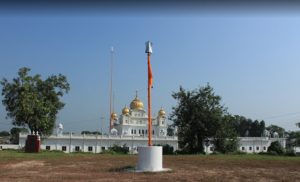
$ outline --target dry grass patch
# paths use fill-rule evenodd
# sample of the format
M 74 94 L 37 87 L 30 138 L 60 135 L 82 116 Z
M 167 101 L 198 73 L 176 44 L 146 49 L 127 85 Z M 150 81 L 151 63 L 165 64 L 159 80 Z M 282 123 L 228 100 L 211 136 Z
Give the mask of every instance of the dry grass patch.
M 17 153 L 15 158 L 13 153 L 5 154 L 0 151 L 0 158 L 6 159 L 7 155 L 9 160 L 0 161 L 0 177 L 1 181 L 41 181 L 45 182 L 50 181 L 154 181 L 174 182 L 177 181 L 300 181 L 300 157 L 275 157 L 269 156 L 247 155 L 227 156 L 223 155 L 213 156 L 199 156 L 189 155 L 185 156 L 181 155 L 177 156 L 164 156 L 164 167 L 171 168 L 173 172 L 155 173 L 143 173 L 125 172 L 124 169 L 130 167 L 135 167 L 137 160 L 137 156 L 133 155 L 112 155 L 90 154 L 57 154 L 53 153 L 35 154 L 23 154 Z

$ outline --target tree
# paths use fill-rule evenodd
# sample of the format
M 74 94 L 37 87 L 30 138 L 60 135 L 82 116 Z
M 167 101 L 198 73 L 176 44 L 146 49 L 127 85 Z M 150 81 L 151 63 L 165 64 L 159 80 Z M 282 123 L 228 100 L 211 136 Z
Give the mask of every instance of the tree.
M 243 116 L 236 115 L 232 118 L 234 125 L 234 127 L 238 135 L 238 136 L 242 137 L 246 137 L 248 135 L 249 137 L 249 130 L 251 129 L 251 125 L 252 121 L 251 119 L 248 119 Z
M 10 141 L 12 142 L 10 143 L 17 144 L 19 143 L 19 133 L 28 133 L 28 130 L 25 128 L 20 128 L 14 127 L 10 130 L 11 136 Z
M 273 141 L 275 142 L 272 142 L 270 146 L 268 148 L 268 153 L 278 155 L 282 155 L 284 152 L 284 150 L 280 143 L 277 141 Z
M 225 153 L 237 151 L 238 145 L 237 133 L 234 126 L 234 117 L 230 115 L 226 115 L 223 117 L 218 129 L 217 128 L 216 134 L 214 138 L 213 143 L 215 147 L 215 151 L 220 151 L 218 152 Z
M 192 91 L 187 91 L 181 87 L 180 87 L 178 92 L 172 94 L 173 98 L 178 101 L 178 105 L 172 108 L 173 110 L 171 114 L 170 118 L 178 128 L 178 139 L 179 145 L 185 152 L 192 153 L 196 153 L 203 152 L 203 144 L 206 138 L 210 138 L 215 136 L 217 131 L 220 126 L 223 116 L 226 110 L 220 103 L 221 97 L 215 94 L 212 87 L 208 83 L 205 87 L 201 87 Z
M 234 125 L 234 127 L 237 133 L 240 137 L 259 137 L 263 136 L 265 128 L 265 123 L 263 120 L 259 122 L 258 120 L 253 121 L 250 119 L 248 119 L 243 116 L 236 115 L 232 118 Z
M 284 137 L 285 131 L 285 129 L 276 125 L 271 125 L 265 128 L 271 133 L 277 132 L 279 136 L 280 137 Z
M 0 134 L 0 136 L 10 136 L 10 133 L 7 131 L 1 131 Z
M 251 123 L 250 128 L 250 136 L 253 137 L 259 137 L 263 136 L 265 128 L 265 122 L 263 120 L 259 122 L 260 121 L 256 120 L 255 121 Z
M 298 146 L 300 146 L 300 131 L 290 131 L 289 133 L 288 131 L 287 144 L 287 148 L 292 148 Z
M 41 135 L 48 135 L 52 133 L 56 119 L 58 111 L 62 109 L 65 104 L 60 101 L 60 97 L 69 91 L 69 84 L 66 77 L 60 74 L 58 76 L 52 75 L 47 78 L 44 81 L 39 74 L 33 76 L 29 76 L 30 68 L 23 67 L 19 69 L 18 73 L 18 77 L 15 78 L 10 82 L 5 78 L 0 82 L 3 87 L 2 92 L 4 98 L 2 102 L 6 109 L 7 113 L 7 117 L 12 118 L 13 125 L 18 126 L 25 126 L 27 125 L 31 132 L 37 134 L 37 132 Z
M 88 131 L 82 131 L 81 134 L 84 135 L 82 134 L 91 135 L 101 135 L 101 132 L 97 131 L 92 131 L 94 132 Z
M 295 147 L 299 147 L 300 145 L 300 131 L 292 131 L 288 132 L 286 144 L 287 146 L 287 148 L 292 149 Z M 296 125 L 300 127 L 300 123 L 296 123 Z
M 167 130 L 167 136 L 174 136 L 175 134 L 175 130 L 174 125 L 168 125 Z

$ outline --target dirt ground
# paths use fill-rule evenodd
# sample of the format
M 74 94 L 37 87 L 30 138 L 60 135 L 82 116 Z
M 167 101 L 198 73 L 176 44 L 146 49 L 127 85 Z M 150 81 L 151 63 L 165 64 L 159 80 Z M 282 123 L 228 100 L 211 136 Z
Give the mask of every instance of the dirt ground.
M 173 169 L 171 172 L 155 173 L 144 173 L 124 172 L 124 169 L 136 166 L 137 156 L 127 155 L 106 155 L 94 154 L 92 155 L 68 155 L 56 157 L 34 158 L 13 158 L 0 161 L 0 182 L 11 181 L 20 181 L 25 182 L 37 181 L 41 182 L 56 181 L 101 181 L 105 182 L 110 181 L 145 181 L 165 182 L 170 181 L 174 182 L 179 181 L 253 181 L 257 182 L 264 181 L 300 181 L 300 162 L 299 157 L 290 158 L 262 157 L 250 157 L 246 155 L 234 156 L 164 156 L 163 161 L 164 167 Z

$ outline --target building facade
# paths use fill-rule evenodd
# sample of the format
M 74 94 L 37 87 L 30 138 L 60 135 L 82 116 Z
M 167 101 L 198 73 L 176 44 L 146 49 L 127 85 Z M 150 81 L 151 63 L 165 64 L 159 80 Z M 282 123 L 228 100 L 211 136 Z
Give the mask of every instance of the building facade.
M 116 113 L 111 113 L 111 117 L 114 123 L 114 125 L 113 123 L 114 129 L 111 134 L 112 134 L 116 133 L 117 135 L 126 136 L 144 136 L 148 135 L 148 115 L 146 111 L 144 110 L 144 106 L 142 102 L 138 97 L 136 94 L 136 96 L 130 104 L 130 108 L 129 109 L 126 105 L 122 110 L 122 114 L 118 118 Z M 166 115 L 165 111 L 161 108 L 158 112 L 157 116 L 152 117 L 152 135 L 158 137 L 165 137 L 167 134 L 167 122 Z
M 113 127 L 109 134 L 105 135 L 97 135 L 63 134 L 63 128 L 62 123 L 58 125 L 56 134 L 43 139 L 42 140 L 41 149 L 50 150 L 58 150 L 66 152 L 88 152 L 99 153 L 112 147 L 115 145 L 128 147 L 130 153 L 137 153 L 137 147 L 148 145 L 148 115 L 144 108 L 144 103 L 138 98 L 137 94 L 130 104 L 130 109 L 126 106 L 122 109 L 122 113 L 118 116 L 114 111 L 111 115 L 111 119 L 113 122 Z M 167 120 L 165 111 L 161 108 L 158 112 L 157 115 L 152 118 L 152 136 L 153 145 L 170 145 L 174 151 L 178 149 L 178 141 L 177 136 L 167 136 Z M 25 146 L 27 134 L 20 134 L 19 141 L 20 148 Z
M 284 149 L 285 147 L 286 149 L 286 138 L 272 137 L 238 137 L 239 144 L 238 145 L 238 151 L 244 152 L 247 153 L 254 153 L 267 152 L 268 148 L 271 144 L 273 142 L 278 141 Z M 208 154 L 213 153 L 214 149 L 214 144 L 213 146 L 212 142 L 208 142 L 208 144 L 204 144 L 204 151 Z
M 141 100 L 136 96 L 130 104 L 130 107 L 125 106 L 119 116 L 114 111 L 111 115 L 111 119 L 113 122 L 113 127 L 108 135 L 63 134 L 63 128 L 62 123 L 58 125 L 56 134 L 42 140 L 41 149 L 48 150 L 59 150 L 67 153 L 74 152 L 88 152 L 99 153 L 112 147 L 115 145 L 128 147 L 130 153 L 134 154 L 138 152 L 137 148 L 141 146 L 148 146 L 148 115 Z M 170 145 L 174 151 L 179 150 L 178 145 L 178 140 L 177 136 L 167 136 L 167 120 L 166 113 L 162 108 L 158 111 L 157 115 L 152 118 L 152 134 L 153 145 Z M 285 148 L 286 146 L 286 138 L 279 138 L 276 133 L 271 137 L 268 133 L 263 137 L 239 137 L 239 151 L 249 153 L 254 153 L 267 152 L 268 148 L 272 142 L 277 141 Z M 211 141 L 203 144 L 205 153 L 209 154 L 214 151 L 214 147 Z M 19 147 L 21 148 L 25 146 L 27 134 L 20 134 L 19 141 Z

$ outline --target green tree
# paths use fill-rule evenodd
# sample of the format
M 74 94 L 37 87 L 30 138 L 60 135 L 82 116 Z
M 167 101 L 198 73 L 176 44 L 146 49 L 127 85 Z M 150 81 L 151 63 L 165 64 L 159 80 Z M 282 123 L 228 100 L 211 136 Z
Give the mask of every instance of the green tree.
M 185 152 L 192 153 L 196 153 L 203 152 L 203 144 L 205 139 L 214 137 L 221 124 L 222 118 L 226 110 L 220 103 L 221 97 L 215 94 L 213 89 L 208 83 L 205 87 L 201 87 L 192 91 L 187 91 L 181 87 L 178 92 L 172 94 L 173 98 L 177 100 L 178 102 L 177 106 L 173 108 L 170 118 L 178 128 L 178 139 L 179 145 Z
M 0 136 L 10 136 L 10 133 L 7 131 L 1 131 L 0 134 Z
M 279 136 L 280 137 L 284 137 L 285 131 L 285 129 L 276 125 L 271 125 L 265 128 L 272 133 L 277 132 Z
M 289 132 L 288 133 L 287 142 L 286 146 L 287 144 L 287 148 L 292 149 L 295 147 L 296 147 L 300 146 L 300 131 L 291 131 Z M 296 123 L 296 125 L 300 127 L 300 123 Z
M 300 131 L 290 131 L 289 133 L 288 131 L 287 144 L 287 148 L 292 148 L 298 146 L 300 146 Z
M 265 128 L 265 122 L 263 120 L 259 122 L 260 121 L 256 120 L 255 121 L 251 123 L 250 128 L 250 134 L 248 134 L 252 137 L 259 137 L 263 136 L 263 135 Z
M 258 120 L 253 121 L 250 119 L 248 119 L 243 116 L 236 115 L 232 118 L 234 125 L 234 127 L 239 137 L 259 137 L 263 136 L 265 128 L 265 123 L 263 120 L 259 122 Z
M 66 77 L 60 74 L 58 76 L 52 75 L 47 78 L 44 81 L 39 74 L 32 76 L 27 75 L 31 69 L 24 67 L 19 69 L 18 73 L 18 77 L 15 78 L 10 82 L 5 78 L 0 82 L 3 87 L 2 92 L 4 98 L 2 102 L 6 109 L 7 113 L 7 117 L 12 118 L 13 125 L 18 126 L 28 126 L 32 133 L 37 133 L 37 132 L 41 135 L 49 135 L 53 130 L 57 115 L 58 111 L 64 107 L 64 103 L 61 102 L 59 98 L 69 91 L 69 84 Z
M 232 119 L 234 123 L 234 127 L 238 135 L 238 136 L 242 137 L 246 137 L 248 133 L 248 137 L 249 136 L 249 132 L 251 128 L 252 119 L 248 119 L 243 116 L 235 115 Z
M 14 144 L 18 144 L 19 142 L 19 133 L 28 133 L 28 130 L 25 128 L 21 128 L 13 127 L 10 131 L 11 135 L 10 142 Z
M 101 135 L 101 132 L 97 131 L 92 131 L 94 132 L 90 131 L 82 131 L 81 134 L 84 135 L 82 134 L 91 135 Z
M 277 141 L 273 141 L 275 142 L 272 142 L 270 146 L 268 148 L 268 153 L 278 155 L 282 155 L 284 152 L 284 150 L 280 143 Z
M 175 131 L 174 125 L 168 125 L 167 130 L 167 136 L 173 136 L 176 134 L 174 133 Z
M 237 135 L 238 135 L 235 129 L 234 124 L 234 117 L 230 115 L 225 115 L 222 120 L 220 124 L 219 123 L 219 128 L 217 129 L 216 134 L 214 138 L 213 143 L 215 147 L 215 150 L 220 152 L 223 153 L 227 153 L 236 151 L 238 147 L 238 142 Z

